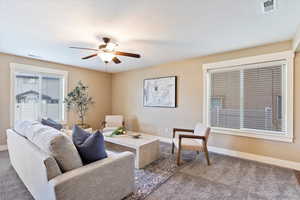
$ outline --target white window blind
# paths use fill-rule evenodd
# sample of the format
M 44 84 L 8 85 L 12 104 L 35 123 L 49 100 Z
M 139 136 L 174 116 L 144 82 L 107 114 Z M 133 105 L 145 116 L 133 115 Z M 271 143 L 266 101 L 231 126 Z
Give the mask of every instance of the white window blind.
M 240 128 L 240 71 L 227 71 L 225 72 L 217 72 L 211 74 L 211 107 L 210 112 L 211 122 L 211 126 L 215 127 L 232 128 L 236 129 Z M 220 99 L 217 103 L 216 99 Z
M 209 95 L 209 122 L 212 127 L 247 130 L 251 129 L 256 130 L 261 130 L 270 131 L 270 133 L 283 132 L 285 131 L 284 102 L 285 96 L 283 90 L 284 81 L 283 77 L 284 67 L 285 66 L 284 62 L 276 61 L 275 62 L 261 63 L 256 64 L 232 67 L 225 69 L 217 69 L 209 71 L 210 80 Z
M 244 128 L 263 130 L 276 131 L 283 131 L 282 123 L 282 119 L 278 119 L 278 113 L 282 113 L 282 105 L 278 105 L 277 98 L 282 96 L 282 66 L 278 66 L 274 66 L 261 68 L 251 69 L 244 70 Z

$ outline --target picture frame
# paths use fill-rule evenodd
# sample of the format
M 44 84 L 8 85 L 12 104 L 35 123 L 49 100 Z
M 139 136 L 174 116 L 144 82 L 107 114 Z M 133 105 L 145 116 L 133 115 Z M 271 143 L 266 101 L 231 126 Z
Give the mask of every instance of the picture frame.
M 144 79 L 143 90 L 143 103 L 144 107 L 151 107 L 172 108 L 176 108 L 177 106 L 177 76 L 167 76 L 165 77 L 161 77 Z

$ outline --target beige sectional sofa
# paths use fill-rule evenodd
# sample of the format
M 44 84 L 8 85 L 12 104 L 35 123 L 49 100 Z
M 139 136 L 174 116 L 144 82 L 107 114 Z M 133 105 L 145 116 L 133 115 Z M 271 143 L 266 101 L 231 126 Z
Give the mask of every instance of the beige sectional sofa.
M 53 154 L 53 144 L 58 141 L 52 139 L 57 137 L 55 136 L 40 138 L 36 134 L 30 139 L 11 129 L 7 129 L 7 141 L 9 154 L 12 165 L 20 178 L 35 199 L 40 200 L 118 200 L 124 198 L 134 191 L 134 155 L 129 152 L 125 152 L 117 154 L 108 152 L 108 158 L 83 166 L 81 163 L 73 163 L 73 167 L 66 170 L 62 168 L 62 164 L 65 165 L 64 155 L 57 154 L 66 154 L 70 161 L 77 158 L 71 159 L 74 155 L 70 154 L 70 143 L 64 145 L 67 147 L 61 149 Z M 50 145 L 49 151 L 41 148 L 40 144 Z M 52 140 L 45 143 L 45 138 Z M 46 131 L 48 135 L 52 131 Z M 75 151 L 72 146 L 71 152 Z M 59 144 L 63 146 L 60 142 Z

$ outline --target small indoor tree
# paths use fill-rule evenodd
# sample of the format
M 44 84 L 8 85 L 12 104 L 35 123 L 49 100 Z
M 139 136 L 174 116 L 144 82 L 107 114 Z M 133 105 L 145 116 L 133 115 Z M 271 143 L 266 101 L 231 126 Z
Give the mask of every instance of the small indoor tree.
M 87 126 L 85 123 L 85 117 L 90 105 L 94 103 L 92 97 L 89 97 L 88 92 L 88 86 L 86 86 L 80 81 L 79 81 L 77 86 L 70 92 L 68 94 L 66 98 L 65 99 L 66 106 L 68 111 L 73 110 L 76 112 L 77 112 L 81 124 L 79 124 L 81 127 L 86 128 Z

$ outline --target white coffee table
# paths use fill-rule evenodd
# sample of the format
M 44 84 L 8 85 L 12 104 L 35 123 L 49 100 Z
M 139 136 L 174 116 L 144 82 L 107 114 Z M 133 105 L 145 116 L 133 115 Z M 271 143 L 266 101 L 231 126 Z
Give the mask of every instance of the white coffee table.
M 111 137 L 109 136 L 104 136 L 105 141 L 108 142 L 119 145 L 131 148 L 136 150 L 135 167 L 135 168 L 139 169 L 143 168 L 147 165 L 158 159 L 160 155 L 160 145 L 159 138 L 155 136 L 142 133 L 139 134 L 141 134 L 140 138 L 137 139 L 132 137 L 133 136 L 129 135 L 137 132 L 128 131 L 125 135 L 116 135 Z M 104 135 L 109 135 L 108 133 L 104 133 Z

